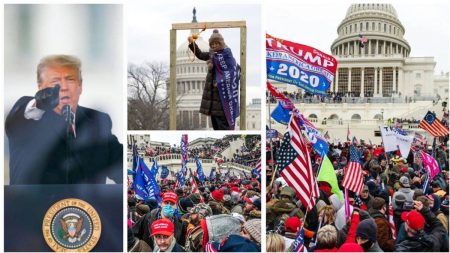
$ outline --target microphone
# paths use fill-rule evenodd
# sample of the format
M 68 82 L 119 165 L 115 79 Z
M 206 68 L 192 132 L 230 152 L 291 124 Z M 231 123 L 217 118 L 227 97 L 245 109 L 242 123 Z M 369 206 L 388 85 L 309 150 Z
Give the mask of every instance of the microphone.
M 62 113 L 66 124 L 66 132 L 67 136 L 71 136 L 75 137 L 75 129 L 73 128 L 74 122 L 74 118 L 75 116 L 71 109 L 71 106 L 69 105 L 64 105 L 62 109 Z
M 71 124 L 72 124 L 73 119 L 72 115 L 71 106 L 69 105 L 64 105 L 62 109 L 62 113 L 66 123 Z

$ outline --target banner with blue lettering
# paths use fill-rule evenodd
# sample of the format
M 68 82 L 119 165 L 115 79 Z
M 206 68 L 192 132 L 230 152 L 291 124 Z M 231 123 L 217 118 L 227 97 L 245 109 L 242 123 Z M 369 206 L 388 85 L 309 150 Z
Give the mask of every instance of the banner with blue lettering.
M 137 170 L 134 184 L 136 195 L 139 199 L 145 200 L 152 199 L 156 199 L 160 204 L 162 201 L 160 194 L 160 188 L 150 170 L 144 162 L 142 158 L 139 158 L 138 164 L 138 168 Z
M 195 163 L 196 161 L 197 171 L 197 175 L 200 181 L 203 182 L 204 182 L 205 178 L 205 175 L 203 171 L 202 165 L 200 161 L 197 156 Z
M 279 102 L 276 108 L 272 111 L 271 116 L 273 119 L 282 124 L 287 125 L 289 122 L 291 116 L 290 114 L 290 110 L 283 107 L 281 103 Z
M 311 122 L 306 119 L 302 114 L 299 118 L 300 124 L 305 132 L 307 137 L 315 150 L 322 158 L 328 153 L 328 145 L 327 141 L 323 138 L 319 132 Z
M 162 169 L 160 177 L 162 179 L 166 179 L 168 177 L 169 173 L 169 168 L 168 170 L 167 166 L 162 166 Z
M 278 131 L 275 129 L 267 129 L 266 132 L 266 138 L 268 139 L 273 138 L 277 138 L 278 136 Z
M 267 78 L 273 80 L 298 86 L 310 93 L 324 95 L 334 79 L 337 67 L 337 60 L 332 56 L 312 47 L 276 38 L 266 34 L 266 54 Z
M 240 116 L 239 101 L 239 92 L 240 70 L 233 56 L 230 48 L 226 48 L 220 52 L 215 52 L 213 55 L 214 66 L 217 85 L 222 106 L 230 128 L 229 130 L 235 130 L 235 123 L 236 118 Z

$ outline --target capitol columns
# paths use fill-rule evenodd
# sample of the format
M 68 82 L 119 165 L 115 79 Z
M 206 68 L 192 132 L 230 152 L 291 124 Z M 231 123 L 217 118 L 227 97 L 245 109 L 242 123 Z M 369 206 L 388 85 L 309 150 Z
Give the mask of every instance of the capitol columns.
M 361 68 L 361 80 L 360 93 L 360 97 L 364 97 L 364 69 L 366 68 L 362 67 Z
M 380 83 L 379 92 L 382 98 L 383 96 L 383 67 L 381 67 L 380 70 Z
M 351 78 L 352 80 L 351 75 L 351 67 L 349 67 L 348 70 L 348 81 L 347 92 L 351 92 Z

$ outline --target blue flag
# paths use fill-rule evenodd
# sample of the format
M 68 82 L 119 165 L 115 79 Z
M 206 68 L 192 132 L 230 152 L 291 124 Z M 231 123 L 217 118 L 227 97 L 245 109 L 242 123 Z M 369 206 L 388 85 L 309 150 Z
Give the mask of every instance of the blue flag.
M 211 181 L 213 181 L 215 178 L 215 170 L 213 167 L 210 172 L 209 179 Z
M 135 191 L 138 198 L 144 200 L 152 199 L 156 199 L 160 204 L 162 201 L 160 194 L 160 189 L 153 174 L 152 174 L 150 170 L 144 162 L 142 158 L 139 158 L 138 164 L 138 168 L 136 174 L 134 186 Z
M 161 176 L 160 174 L 161 179 L 166 179 L 168 177 L 169 173 L 169 168 L 168 170 L 167 166 L 162 166 Z
M 304 231 L 303 226 L 299 232 L 297 237 L 293 243 L 293 252 L 303 252 L 304 250 Z
M 214 53 L 212 59 L 214 63 L 214 68 L 216 76 L 217 87 L 219 91 L 219 95 L 221 102 L 230 130 L 235 130 L 235 121 L 237 117 L 239 117 L 240 112 L 239 103 L 239 88 L 240 70 L 232 53 L 230 48 L 226 48 L 220 52 Z
M 282 124 L 287 125 L 289 122 L 291 116 L 289 112 L 290 112 L 290 110 L 283 107 L 279 101 L 278 104 L 276 108 L 272 111 L 271 116 L 273 119 Z
M 158 173 L 158 165 L 156 160 L 155 159 L 151 169 L 151 172 L 154 177 L 156 177 L 156 176 Z
M 132 170 L 135 172 L 137 171 L 137 167 L 139 155 L 138 156 L 137 148 L 136 144 L 133 144 L 133 160 L 132 164 L 133 164 Z
M 205 175 L 203 171 L 202 165 L 200 161 L 197 156 L 195 163 L 196 161 L 197 171 L 197 175 L 200 181 L 203 182 L 204 182 L 205 178 Z
M 181 187 L 183 187 L 185 183 L 185 178 L 182 172 L 180 170 L 177 174 L 176 172 L 176 175 L 180 184 Z

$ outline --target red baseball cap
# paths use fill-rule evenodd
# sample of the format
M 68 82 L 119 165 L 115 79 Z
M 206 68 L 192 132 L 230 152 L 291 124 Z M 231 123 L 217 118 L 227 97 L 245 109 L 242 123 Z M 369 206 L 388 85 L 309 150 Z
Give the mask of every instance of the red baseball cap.
M 285 223 L 285 228 L 286 232 L 297 233 L 298 228 L 300 227 L 302 223 L 301 223 L 300 219 L 296 216 L 292 216 L 288 218 Z
M 417 231 L 418 231 L 424 228 L 425 223 L 425 219 L 424 218 L 420 212 L 413 210 L 414 211 L 407 212 L 403 212 L 401 215 L 401 219 L 411 228 Z
M 172 203 L 176 204 L 178 200 L 178 198 L 177 194 L 171 191 L 168 191 L 163 194 L 163 198 L 162 200 L 163 202 L 168 201 L 172 202 Z
M 174 224 L 169 219 L 163 218 L 164 219 L 160 219 L 153 222 L 151 226 L 151 232 L 152 232 L 151 236 L 152 236 L 160 234 L 169 236 L 173 234 L 174 232 Z

